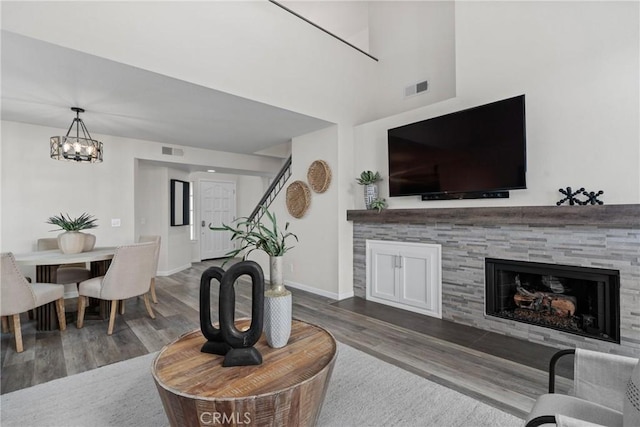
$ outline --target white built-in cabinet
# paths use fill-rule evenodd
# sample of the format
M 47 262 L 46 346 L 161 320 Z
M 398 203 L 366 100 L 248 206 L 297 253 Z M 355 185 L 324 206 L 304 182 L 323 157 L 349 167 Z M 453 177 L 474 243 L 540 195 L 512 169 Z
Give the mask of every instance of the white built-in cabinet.
M 442 290 L 441 273 L 441 245 L 406 242 L 366 240 L 366 299 L 438 318 L 442 318 L 441 301 Z

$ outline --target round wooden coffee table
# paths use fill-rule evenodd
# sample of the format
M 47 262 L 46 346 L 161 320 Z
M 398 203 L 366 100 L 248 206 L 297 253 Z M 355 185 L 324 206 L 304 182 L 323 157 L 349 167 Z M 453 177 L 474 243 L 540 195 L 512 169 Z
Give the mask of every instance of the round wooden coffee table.
M 290 340 L 285 347 L 277 349 L 269 347 L 263 335 L 255 346 L 262 354 L 263 361 L 261 365 L 233 367 L 222 367 L 223 356 L 199 352 L 206 340 L 199 329 L 185 334 L 162 349 L 152 365 L 152 373 L 166 413 L 172 426 L 180 427 L 222 425 L 237 426 L 313 426 L 317 421 L 337 354 L 336 341 L 328 331 L 305 322 L 293 320 Z M 250 319 L 236 320 L 236 327 L 240 330 L 249 326 Z

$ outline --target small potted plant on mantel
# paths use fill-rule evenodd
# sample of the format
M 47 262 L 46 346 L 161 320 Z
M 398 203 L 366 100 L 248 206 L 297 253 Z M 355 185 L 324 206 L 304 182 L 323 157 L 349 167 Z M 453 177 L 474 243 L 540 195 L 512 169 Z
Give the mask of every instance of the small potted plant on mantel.
M 85 212 L 78 217 L 72 218 L 68 214 L 62 214 L 50 217 L 46 222 L 56 226 L 65 231 L 57 236 L 58 244 L 61 251 L 66 254 L 71 254 L 89 251 L 93 249 L 96 239 L 94 234 L 84 233 L 80 231 L 98 227 L 96 223 L 97 219 Z
M 359 184 L 364 186 L 364 197 L 366 209 L 372 209 L 371 204 L 374 200 L 378 199 L 378 189 L 376 183 L 382 179 L 379 172 L 373 172 L 368 170 L 362 172 L 356 180 Z
M 286 239 L 293 238 L 298 242 L 298 237 L 288 230 L 289 225 L 288 221 L 282 231 L 278 226 L 275 214 L 265 210 L 265 214 L 271 224 L 266 224 L 258 220 L 251 220 L 245 216 L 235 221 L 235 227 L 225 224 L 220 227 L 208 227 L 213 231 L 228 231 L 232 233 L 231 240 L 236 240 L 240 243 L 240 247 L 227 253 L 226 256 L 232 258 L 245 251 L 243 260 L 254 250 L 260 250 L 269 255 L 270 265 L 270 286 L 265 292 L 264 326 L 265 334 L 268 344 L 274 348 L 284 347 L 288 341 L 291 330 L 292 307 L 291 292 L 284 287 L 282 262 L 284 254 L 294 246 L 287 246 Z
M 377 198 L 371 202 L 371 209 L 376 209 L 379 213 L 388 206 L 387 205 L 386 199 L 382 198 Z

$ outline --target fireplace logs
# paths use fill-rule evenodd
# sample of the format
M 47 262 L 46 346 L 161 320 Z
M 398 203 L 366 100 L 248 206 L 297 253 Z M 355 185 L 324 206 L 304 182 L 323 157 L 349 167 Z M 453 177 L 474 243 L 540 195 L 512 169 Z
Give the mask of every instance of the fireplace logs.
M 545 276 L 543 282 L 545 286 L 553 292 L 541 291 L 529 291 L 521 282 L 518 274 L 515 278 L 516 291 L 514 298 L 515 305 L 520 308 L 527 309 L 539 312 L 546 312 L 561 317 L 572 317 L 576 311 L 577 305 L 577 299 L 573 296 L 563 295 L 559 292 L 564 292 L 564 287 L 559 280 L 551 276 Z M 551 287 L 550 283 L 555 283 Z
M 486 272 L 486 303 L 487 315 L 510 319 L 608 341 L 619 342 L 619 271 L 587 267 L 538 263 L 523 261 L 491 259 L 487 257 L 485 266 Z
M 530 292 L 523 288 L 518 288 L 514 298 L 515 303 L 518 307 L 535 311 L 546 312 L 561 317 L 570 317 L 575 314 L 577 306 L 577 299 L 572 296 L 557 294 L 546 292 Z

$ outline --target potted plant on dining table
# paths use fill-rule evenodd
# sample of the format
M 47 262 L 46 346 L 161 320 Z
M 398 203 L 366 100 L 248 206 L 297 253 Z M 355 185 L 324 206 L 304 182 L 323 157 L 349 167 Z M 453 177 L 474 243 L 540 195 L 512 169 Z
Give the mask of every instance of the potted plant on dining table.
M 59 229 L 65 231 L 57 236 L 58 244 L 61 251 L 66 254 L 71 254 L 92 251 L 96 240 L 95 235 L 81 232 L 83 230 L 91 229 L 97 227 L 96 221 L 98 220 L 86 212 L 73 219 L 68 213 L 50 217 L 46 222 L 59 227 L 55 231 Z
M 231 239 L 240 243 L 238 248 L 227 253 L 226 256 L 232 258 L 245 251 L 243 260 L 254 250 L 260 250 L 269 255 L 270 286 L 265 292 L 264 323 L 265 336 L 269 345 L 274 348 L 280 348 L 287 344 L 291 331 L 292 305 L 291 292 L 286 289 L 284 284 L 282 262 L 284 254 L 294 246 L 287 246 L 287 239 L 293 238 L 298 241 L 297 236 L 288 230 L 289 223 L 285 223 L 284 230 L 278 227 L 276 215 L 265 209 L 265 215 L 268 219 L 269 223 L 264 223 L 257 219 L 252 219 L 245 217 L 240 218 L 235 221 L 235 226 L 224 224 L 220 227 L 209 226 L 212 231 L 228 231 L 232 233 Z

